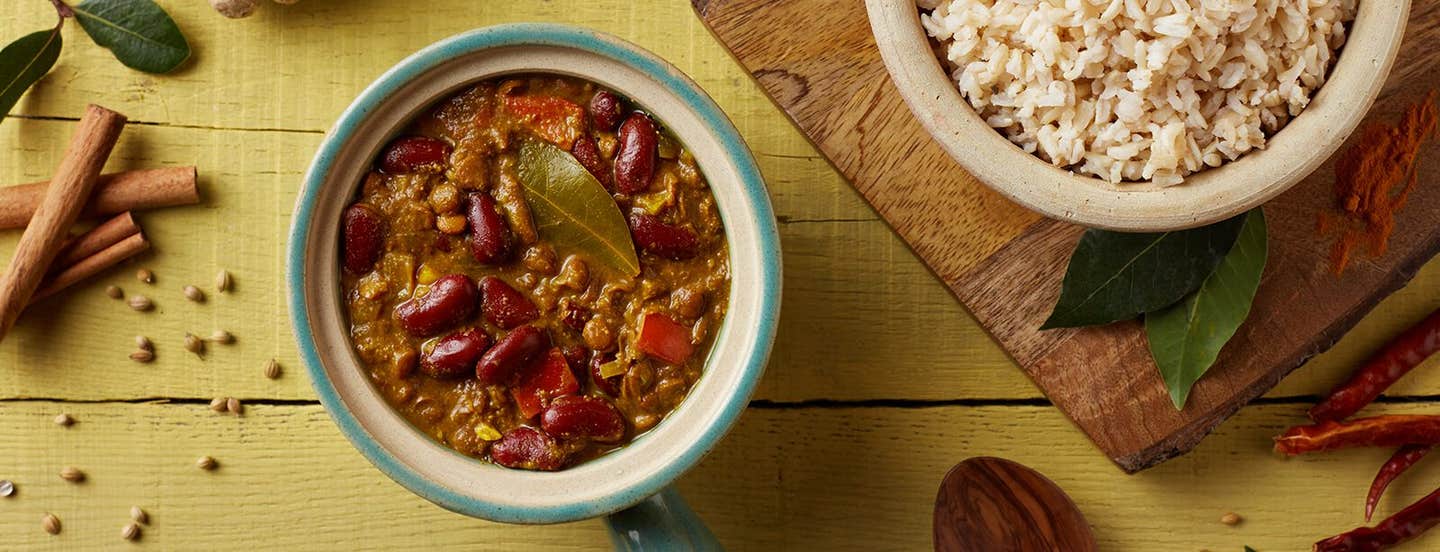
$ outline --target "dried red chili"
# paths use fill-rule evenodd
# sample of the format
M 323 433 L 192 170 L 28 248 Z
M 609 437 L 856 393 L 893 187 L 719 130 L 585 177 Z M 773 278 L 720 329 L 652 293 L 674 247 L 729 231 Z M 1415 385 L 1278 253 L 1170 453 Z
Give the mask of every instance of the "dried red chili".
M 1362 368 L 1356 371 L 1349 380 L 1333 389 L 1327 397 L 1309 411 L 1309 417 L 1316 422 L 1337 421 L 1352 415 L 1371 402 L 1396 381 L 1440 349 L 1440 310 L 1436 310 L 1421 322 L 1400 335 L 1371 357 Z
M 1314 544 L 1313 552 L 1374 552 L 1405 541 L 1419 535 L 1440 522 L 1440 489 L 1437 490 L 1373 527 L 1361 527 L 1339 535 L 1322 540 Z
M 1365 502 L 1365 521 L 1370 521 L 1380 498 L 1385 490 L 1391 482 L 1429 453 L 1433 447 L 1429 445 L 1406 445 L 1398 450 L 1381 468 L 1373 481 Z
M 1295 455 L 1364 446 L 1397 447 L 1412 444 L 1431 445 L 1440 443 L 1440 415 L 1384 415 L 1343 422 L 1328 421 L 1310 425 L 1292 427 L 1275 439 L 1274 451 L 1288 455 Z

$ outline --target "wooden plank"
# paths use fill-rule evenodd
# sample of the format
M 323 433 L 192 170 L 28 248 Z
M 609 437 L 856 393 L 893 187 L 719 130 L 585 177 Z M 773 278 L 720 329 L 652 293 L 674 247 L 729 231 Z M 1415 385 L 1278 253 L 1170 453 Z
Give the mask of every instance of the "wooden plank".
M 975 454 L 999 455 L 1025 463 L 1052 478 L 1071 495 L 1093 525 L 1101 550 L 1238 550 L 1245 544 L 1260 550 L 1298 550 L 1321 537 L 1360 524 L 1363 491 L 1388 450 L 1359 450 L 1285 461 L 1269 453 L 1269 436 L 1302 416 L 1303 404 L 1249 407 L 1188 456 L 1132 478 L 1118 472 L 1052 407 L 1003 407 L 751 409 L 723 445 L 680 483 L 681 490 L 732 550 L 916 550 L 930 546 L 930 508 L 939 479 L 952 464 Z M 0 531 L 8 548 L 115 549 L 130 505 L 146 507 L 153 519 L 141 545 L 157 549 L 318 549 L 381 550 L 415 546 L 517 550 L 601 550 L 606 545 L 598 520 L 550 527 L 505 526 L 471 519 L 436 508 L 389 481 L 352 449 L 317 405 L 251 406 L 242 418 L 211 414 L 203 404 L 73 404 L 30 401 L 0 403 L 0 477 L 14 480 L 20 492 L 0 503 Z M 1380 507 L 1382 516 L 1426 494 L 1440 477 L 1440 465 L 1431 461 L 1398 481 Z M 45 511 L 61 516 L 65 531 L 54 538 L 40 531 L 39 519 Z M 90 475 L 83 485 L 67 484 L 55 474 L 69 464 Z M 79 420 L 68 430 L 53 425 L 50 418 L 64 409 Z M 201 472 L 192 464 L 199 455 L 215 456 L 221 469 Z M 1233 510 L 1246 519 L 1237 528 L 1221 525 L 1217 518 Z M 1420 550 L 1440 544 L 1440 535 L 1429 535 L 1406 549 Z M 1436 409 L 1434 403 L 1385 408 L 1396 413 Z
M 1056 298 L 1068 253 L 1082 229 L 1026 213 L 966 175 L 926 134 L 895 91 L 876 50 L 863 4 L 836 0 L 775 3 L 762 0 L 694 0 L 695 9 L 769 93 L 964 304 L 1041 389 L 1124 470 L 1137 472 L 1188 450 L 1240 406 L 1268 391 L 1301 363 L 1332 345 L 1381 299 L 1407 282 L 1440 248 L 1440 227 L 1433 225 L 1433 214 L 1440 210 L 1440 186 L 1422 186 L 1411 198 L 1386 256 L 1353 268 L 1344 278 L 1335 278 L 1327 268 L 1328 238 L 1316 235 L 1316 217 L 1331 206 L 1332 169 L 1329 164 L 1268 206 L 1271 259 L 1251 317 L 1208 376 L 1196 386 L 1185 409 L 1176 412 L 1154 368 L 1138 322 L 1075 330 L 1038 331 Z M 1397 67 L 1367 121 L 1389 120 L 1440 84 L 1440 54 L 1428 46 L 1440 32 L 1440 0 L 1417 0 Z M 1425 149 L 1419 180 L 1430 183 L 1440 177 L 1440 148 Z M 827 33 L 786 32 L 801 25 L 825 28 Z

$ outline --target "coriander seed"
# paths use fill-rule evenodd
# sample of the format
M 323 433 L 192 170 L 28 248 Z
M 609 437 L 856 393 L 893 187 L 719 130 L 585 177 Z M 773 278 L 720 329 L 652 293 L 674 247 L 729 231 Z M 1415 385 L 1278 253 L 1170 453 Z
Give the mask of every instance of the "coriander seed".
M 226 400 L 226 409 L 232 414 L 239 415 L 243 413 L 243 406 L 237 398 L 231 397 Z
M 148 363 L 154 360 L 154 353 L 148 350 L 142 349 L 132 352 L 128 357 L 133 361 L 140 363 Z
M 216 274 L 215 285 L 217 291 L 222 293 L 227 292 L 230 290 L 232 283 L 231 274 L 227 271 L 222 269 Z
M 200 469 L 208 471 L 215 470 L 218 466 L 218 462 L 213 457 L 207 456 L 203 456 L 196 460 L 196 466 Z
M 144 283 L 151 284 L 155 282 L 155 275 L 151 270 L 142 268 L 137 271 L 136 275 L 136 279 Z
M 74 424 L 75 420 L 67 413 L 61 413 L 55 417 L 53 421 L 57 425 L 64 427 L 68 427 Z
M 153 304 L 151 300 L 142 295 L 134 295 L 127 300 L 127 304 L 134 310 L 139 311 L 148 311 L 153 308 Z
M 200 289 L 192 285 L 187 285 L 182 288 L 183 295 L 190 301 L 199 303 L 205 301 L 205 295 Z
M 63 467 L 59 474 L 59 475 L 63 480 L 74 483 L 78 483 L 83 481 L 87 478 L 84 472 L 72 466 Z
M 115 285 L 109 285 L 105 290 L 105 294 L 109 297 L 113 299 L 121 299 L 124 297 L 124 293 L 122 289 Z
M 153 343 L 146 337 L 142 335 L 137 335 L 135 338 L 136 347 L 141 350 L 149 351 L 153 351 Z
M 55 535 L 61 532 L 61 523 L 58 517 L 47 512 L 42 519 L 42 526 L 45 532 Z
M 227 408 L 226 404 L 227 402 L 225 398 L 219 397 L 215 397 L 210 403 L 210 409 L 216 412 L 224 412 Z
M 1233 512 L 1229 512 L 1221 516 L 1220 521 L 1223 525 L 1234 526 L 1240 523 L 1242 519 L 1239 515 Z
M 184 342 L 184 346 L 186 350 L 198 356 L 202 356 L 204 351 L 204 341 L 190 333 L 186 333 Z
M 121 531 L 121 536 L 124 540 L 131 541 L 137 540 L 140 536 L 141 530 L 138 524 L 132 522 L 124 526 Z
M 130 507 L 130 518 L 136 523 L 148 525 L 148 513 L 146 512 L 140 507 L 138 505 Z
M 0 497 L 8 497 L 14 494 L 15 488 L 13 482 L 6 480 L 0 480 Z
M 274 359 L 270 359 L 265 365 L 264 372 L 265 377 L 272 380 L 277 379 L 282 375 L 282 370 L 278 362 Z
M 222 344 L 232 344 L 235 340 L 234 336 L 225 330 L 215 330 L 210 337 L 210 340 Z

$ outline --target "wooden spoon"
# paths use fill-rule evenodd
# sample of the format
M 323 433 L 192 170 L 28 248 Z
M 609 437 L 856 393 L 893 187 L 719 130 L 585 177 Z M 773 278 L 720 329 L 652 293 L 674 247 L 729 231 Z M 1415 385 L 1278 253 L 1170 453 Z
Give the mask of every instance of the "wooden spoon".
M 1040 473 L 1012 461 L 991 457 L 975 457 L 959 463 L 947 473 L 940 486 L 934 510 L 933 533 L 935 550 L 950 552 L 1020 552 L 1043 551 L 1094 552 L 1096 544 L 1088 524 L 1079 510 L 1062 489 Z

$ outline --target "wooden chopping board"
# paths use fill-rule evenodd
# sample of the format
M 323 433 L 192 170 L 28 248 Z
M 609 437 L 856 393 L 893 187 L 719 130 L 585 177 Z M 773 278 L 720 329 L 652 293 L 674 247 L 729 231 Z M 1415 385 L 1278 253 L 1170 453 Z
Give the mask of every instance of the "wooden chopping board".
M 1431 143 L 1421 153 L 1418 187 L 1401 213 L 1387 254 L 1375 259 L 1363 258 L 1337 279 L 1326 259 L 1333 236 L 1317 234 L 1317 214 L 1332 207 L 1333 160 L 1265 208 L 1270 232 L 1269 264 L 1249 318 L 1205 378 L 1195 386 L 1185 410 L 1175 411 L 1148 352 L 1141 324 L 1133 322 L 1086 329 L 1038 331 L 1057 297 L 1067 258 L 1083 228 L 1031 214 L 980 184 L 950 159 L 915 120 L 890 81 L 872 37 L 864 3 L 857 0 L 692 0 L 697 13 L 786 113 L 919 256 L 1051 400 L 1122 470 L 1136 472 L 1188 451 L 1223 420 L 1266 391 L 1309 358 L 1330 347 L 1384 297 L 1405 284 L 1440 248 L 1440 148 Z M 1440 85 L 1440 0 L 1414 0 L 1410 22 L 1394 69 L 1366 122 L 1393 122 L 1404 108 Z

